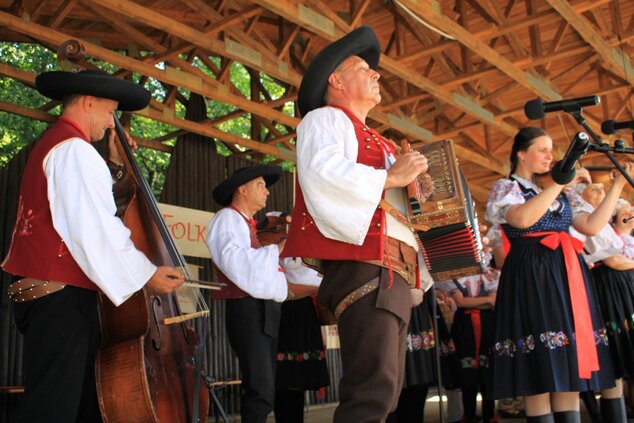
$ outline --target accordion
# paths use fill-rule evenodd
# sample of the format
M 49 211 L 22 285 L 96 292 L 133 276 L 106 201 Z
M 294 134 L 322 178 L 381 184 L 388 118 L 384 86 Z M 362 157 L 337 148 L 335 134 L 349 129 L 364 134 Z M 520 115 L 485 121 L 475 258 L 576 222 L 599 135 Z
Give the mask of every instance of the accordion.
M 420 152 L 428 158 L 428 174 L 431 178 L 424 179 L 421 174 L 407 189 L 406 204 L 409 221 L 413 223 L 428 226 L 428 231 L 416 231 L 423 256 L 431 275 L 436 281 L 453 279 L 483 272 L 484 256 L 477 216 L 468 186 L 455 157 L 452 140 L 444 140 L 426 144 L 403 145 Z M 432 183 L 431 187 L 423 185 Z

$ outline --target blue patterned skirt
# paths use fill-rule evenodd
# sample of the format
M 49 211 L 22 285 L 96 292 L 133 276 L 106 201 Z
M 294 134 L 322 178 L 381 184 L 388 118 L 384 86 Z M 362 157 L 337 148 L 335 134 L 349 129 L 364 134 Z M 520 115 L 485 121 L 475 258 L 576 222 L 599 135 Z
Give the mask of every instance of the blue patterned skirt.
M 584 277 L 596 343 L 600 370 L 591 374 L 591 379 L 580 379 L 578 371 L 576 345 L 572 311 L 563 253 L 561 249 L 552 250 L 540 244 L 541 237 L 524 237 L 512 240 L 512 247 L 506 259 L 501 275 L 497 295 L 494 322 L 494 333 L 491 357 L 492 391 L 493 398 L 504 398 L 535 395 L 550 392 L 571 392 L 606 389 L 615 385 L 608 344 L 608 339 L 598 305 L 591 274 L 582 258 L 578 255 Z
M 634 378 L 634 271 L 630 270 L 623 271 L 615 270 L 604 265 L 592 268 L 598 299 L 606 326 L 613 363 L 614 371 L 617 378 Z

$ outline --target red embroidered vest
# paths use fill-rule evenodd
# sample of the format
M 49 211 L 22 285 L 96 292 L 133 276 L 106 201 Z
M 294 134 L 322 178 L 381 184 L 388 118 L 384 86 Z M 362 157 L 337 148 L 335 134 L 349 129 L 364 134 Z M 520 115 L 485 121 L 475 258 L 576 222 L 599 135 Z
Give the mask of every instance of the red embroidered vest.
M 218 281 L 226 284 L 225 288 L 219 291 L 215 291 L 212 295 L 214 299 L 237 299 L 246 297 L 250 295 L 241 289 L 225 275 L 222 272 L 214 263 L 214 267 Z M 251 246 L 253 248 L 260 248 L 261 246 L 258 240 L 255 226 L 255 222 L 250 221 L 241 213 L 231 206 L 228 207 L 231 208 L 243 218 L 249 227 Z
M 281 257 L 298 257 L 331 260 L 383 260 L 383 249 L 385 222 L 385 212 L 378 207 L 372 218 L 364 243 L 360 246 L 327 238 L 318 229 L 307 209 L 300 184 L 296 176 L 296 200 L 292 216 L 292 220 L 285 246 Z M 379 140 L 386 140 L 380 134 L 363 123 L 349 111 L 340 108 L 353 123 L 358 142 L 358 151 L 357 162 L 378 169 L 385 169 L 385 156 Z
M 44 160 L 54 147 L 71 138 L 85 139 L 83 132 L 70 121 L 60 118 L 39 140 L 28 158 L 20 188 L 16 223 L 14 228 L 10 250 L 2 266 L 5 271 L 14 275 L 61 282 L 87 289 L 100 290 L 85 274 L 74 260 L 64 242 L 54 228 L 47 193 L 47 182 L 44 171 Z

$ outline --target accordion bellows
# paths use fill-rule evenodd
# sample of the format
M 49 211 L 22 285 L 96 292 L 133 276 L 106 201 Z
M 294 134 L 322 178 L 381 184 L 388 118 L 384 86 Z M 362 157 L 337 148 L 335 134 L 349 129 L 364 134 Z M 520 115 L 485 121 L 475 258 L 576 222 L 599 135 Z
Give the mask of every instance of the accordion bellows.
M 413 144 L 411 148 L 424 154 L 428 160 L 428 172 L 433 182 L 433 191 L 427 196 L 421 195 L 420 192 L 430 191 L 422 187 L 409 187 L 407 205 L 408 218 L 411 222 L 428 226 L 430 230 L 417 232 L 424 259 L 432 277 L 436 281 L 453 279 L 475 274 L 482 273 L 484 262 L 483 250 L 477 217 L 468 186 L 455 157 L 452 140 L 444 140 L 426 144 Z M 429 183 L 428 179 L 417 178 L 412 184 Z

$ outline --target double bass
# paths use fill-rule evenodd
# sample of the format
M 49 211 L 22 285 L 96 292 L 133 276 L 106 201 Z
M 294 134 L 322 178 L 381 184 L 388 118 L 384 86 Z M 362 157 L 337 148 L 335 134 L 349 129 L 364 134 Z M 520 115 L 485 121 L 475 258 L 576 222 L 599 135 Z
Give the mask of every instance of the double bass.
M 196 354 L 198 340 L 195 332 L 188 322 L 189 317 L 206 317 L 208 311 L 184 318 L 175 293 L 159 294 L 146 285 L 117 308 L 104 295 L 100 296 L 100 316 L 102 331 L 102 345 L 97 352 L 96 363 L 97 392 L 103 420 L 107 423 L 124 422 L 172 423 L 205 422 L 209 409 L 209 393 L 200 368 L 200 360 Z M 154 264 L 174 266 L 186 269 L 186 264 L 171 239 L 149 186 L 142 174 L 126 142 L 122 141 L 121 145 L 126 154 L 124 160 L 128 172 L 132 171 L 137 184 L 134 188 L 132 198 L 123 214 L 123 222 L 131 231 L 131 238 L 137 249 L 143 252 Z M 115 125 L 120 141 L 125 139 L 120 123 L 115 116 Z
M 160 294 L 147 285 L 118 307 L 114 306 L 106 296 L 101 294 L 99 300 L 102 342 L 96 356 L 96 376 L 98 400 L 104 422 L 174 423 L 205 422 L 209 409 L 209 393 L 201 366 L 201 349 L 195 332 L 188 322 L 197 317 L 207 318 L 209 313 L 203 299 L 200 303 L 201 311 L 183 314 L 176 293 Z M 132 241 L 154 264 L 179 267 L 191 285 L 220 289 L 222 284 L 198 282 L 192 285 L 186 263 L 170 235 L 149 185 L 143 176 L 128 144 L 120 122 L 115 115 L 114 121 L 127 174 L 125 191 L 127 195 L 123 206 L 117 201 L 123 222 L 130 229 Z M 77 40 L 69 40 L 58 49 L 58 58 L 74 63 L 83 61 L 84 49 Z

